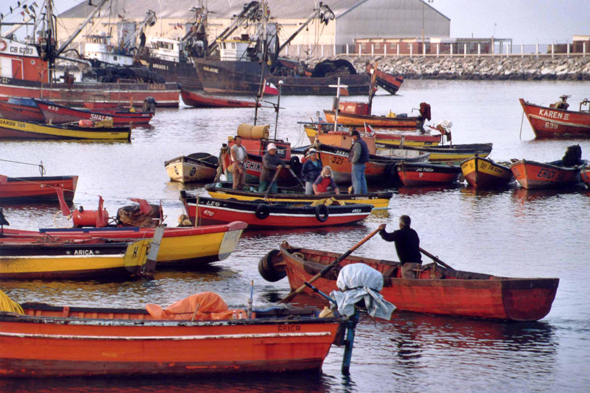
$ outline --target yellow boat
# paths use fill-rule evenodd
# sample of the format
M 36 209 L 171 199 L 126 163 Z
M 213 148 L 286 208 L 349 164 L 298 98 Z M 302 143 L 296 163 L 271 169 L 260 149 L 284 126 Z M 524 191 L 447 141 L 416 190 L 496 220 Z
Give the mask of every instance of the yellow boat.
M 347 193 L 336 194 L 306 195 L 302 191 L 296 192 L 278 187 L 278 192 L 275 194 L 270 193 L 266 199 L 263 193 L 258 193 L 257 189 L 245 190 L 232 190 L 232 183 L 226 182 L 219 182 L 206 185 L 205 188 L 212 198 L 225 199 L 233 198 L 243 201 L 251 201 L 264 199 L 270 202 L 313 202 L 329 198 L 333 198 L 341 202 L 373 205 L 373 210 L 380 209 L 387 209 L 391 198 L 394 194 L 391 192 L 374 192 L 362 195 L 356 194 L 345 194 Z M 195 200 L 197 197 L 188 195 L 186 200 Z
M 434 162 L 450 162 L 459 163 L 475 155 L 484 158 L 488 156 L 491 152 L 493 147 L 492 143 L 483 143 L 479 144 L 462 144 L 435 146 L 413 147 L 404 145 L 403 150 L 415 151 L 429 154 L 429 161 Z M 376 148 L 381 151 L 377 155 L 385 155 L 389 152 L 393 154 L 398 147 L 376 143 Z
M 83 127 L 71 125 L 54 125 L 31 122 L 17 121 L 0 118 L 0 139 L 63 139 L 68 140 L 72 139 L 83 140 L 125 141 L 129 141 L 131 134 L 131 127 Z
M 100 276 L 125 275 L 140 275 L 143 267 L 147 260 L 147 256 L 152 240 L 145 239 L 134 242 L 84 241 L 45 242 L 37 239 L 20 240 L 14 240 L 0 244 L 0 278 L 39 279 L 50 278 L 54 279 L 89 278 L 96 278 Z

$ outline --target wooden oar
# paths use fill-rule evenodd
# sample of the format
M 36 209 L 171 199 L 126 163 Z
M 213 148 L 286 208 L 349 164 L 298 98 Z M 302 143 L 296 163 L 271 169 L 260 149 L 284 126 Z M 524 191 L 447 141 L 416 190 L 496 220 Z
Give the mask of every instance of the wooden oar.
M 277 169 L 275 174 L 271 182 L 268 187 L 268 188 L 265 194 L 264 200 L 267 200 L 268 196 L 273 185 L 276 181 L 282 168 L 282 167 L 278 169 Z
M 420 247 L 420 251 L 425 255 L 432 259 L 434 261 L 442 265 L 442 266 L 452 270 L 456 270 L 444 262 L 442 261 L 437 257 L 425 250 L 421 248 Z
M 306 289 L 306 284 L 310 284 L 314 282 L 336 266 L 344 259 L 361 246 L 381 230 L 381 227 L 372 232 L 354 246 L 339 257 L 333 262 L 322 270 L 303 285 L 296 290 L 291 292 L 283 299 L 278 303 L 284 303 L 288 302 L 294 298 L 294 297 Z
M 292 168 L 289 168 L 289 170 L 293 177 L 295 177 L 303 188 L 305 188 L 305 184 L 302 181 L 293 170 Z

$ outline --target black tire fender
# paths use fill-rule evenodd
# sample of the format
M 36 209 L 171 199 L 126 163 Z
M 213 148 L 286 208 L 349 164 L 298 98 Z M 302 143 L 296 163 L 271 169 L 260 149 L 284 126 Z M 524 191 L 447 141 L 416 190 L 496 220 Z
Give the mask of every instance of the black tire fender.
M 322 223 L 326 221 L 329 217 L 329 211 L 328 207 L 324 204 L 321 204 L 315 207 L 315 215 L 317 220 Z
M 280 257 L 282 257 L 282 255 L 278 249 L 273 249 L 260 259 L 258 266 L 259 274 L 267 281 L 272 282 L 276 282 L 286 277 L 286 272 L 284 266 L 275 266 L 274 261 Z
M 258 219 L 262 220 L 266 219 L 269 215 L 270 213 L 270 209 L 268 205 L 266 204 L 259 204 L 257 208 L 256 207 L 255 215 Z

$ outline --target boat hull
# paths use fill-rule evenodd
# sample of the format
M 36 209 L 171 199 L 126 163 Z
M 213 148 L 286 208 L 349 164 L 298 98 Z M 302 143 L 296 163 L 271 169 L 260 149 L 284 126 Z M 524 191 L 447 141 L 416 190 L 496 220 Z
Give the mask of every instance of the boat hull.
M 507 186 L 511 182 L 514 177 L 512 171 L 507 167 L 497 163 L 490 159 L 475 156 L 462 162 L 461 167 L 462 172 L 468 184 L 477 189 L 488 189 Z
M 374 127 L 383 128 L 390 128 L 406 130 L 412 130 L 421 129 L 423 125 L 422 118 L 418 117 L 392 117 L 368 115 L 357 115 L 339 111 L 338 116 L 338 123 L 347 126 L 355 126 L 362 127 L 366 124 Z M 324 110 L 326 121 L 333 124 L 335 120 L 335 112 L 332 110 Z
M 397 167 L 398 176 L 403 184 L 408 187 L 417 187 L 433 185 L 451 185 L 457 182 L 461 173 L 461 168 L 449 165 L 442 165 L 423 163 L 409 163 L 401 162 Z
M 417 146 L 408 146 L 404 145 L 403 149 L 416 151 L 429 154 L 429 161 L 436 162 L 446 162 L 459 163 L 477 154 L 478 156 L 486 158 L 491 153 L 493 146 L 491 143 L 485 143 L 481 144 L 466 144 L 454 145 L 432 146 L 425 146 L 421 147 Z M 377 142 L 375 147 L 386 150 L 389 149 L 394 151 L 403 147 L 394 146 Z
M 590 187 L 590 167 L 587 167 L 587 166 L 581 169 L 581 179 L 583 183 Z
M 184 266 L 188 267 L 226 259 L 230 256 L 247 225 L 232 219 L 228 224 L 211 226 L 182 228 L 166 228 L 160 246 L 157 258 L 158 267 Z M 43 237 L 48 235 L 54 238 L 65 240 L 73 240 L 78 238 L 125 239 L 153 239 L 155 228 L 105 228 L 42 229 L 38 231 L 21 231 L 6 228 L 4 232 L 6 236 L 20 236 Z
M 92 140 L 115 141 L 130 141 L 131 131 L 129 127 L 98 128 L 88 128 L 75 126 L 53 125 L 30 122 L 24 122 L 2 119 L 0 117 L 0 138 L 13 139 L 49 139 L 72 140 Z
M 81 110 L 67 107 L 50 102 L 36 100 L 37 105 L 41 111 L 46 122 L 50 124 L 59 124 L 77 122 L 81 120 L 102 121 L 106 120 L 111 121 L 116 125 L 149 124 L 153 116 L 153 112 L 128 112 L 116 111 L 100 112 L 85 110 Z
M 85 279 L 109 276 L 127 276 L 140 273 L 142 265 L 145 263 L 150 241 L 144 240 L 131 244 L 127 243 L 116 243 L 112 244 L 87 242 L 83 244 L 72 242 L 54 243 L 45 243 L 33 238 L 30 242 L 22 241 L 17 244 L 8 244 L 4 241 L 0 249 L 0 279 Z
M 577 112 L 545 107 L 528 103 L 523 99 L 519 99 L 520 103 L 527 118 L 535 134 L 536 138 L 571 138 L 590 137 L 590 112 Z
M 212 181 L 216 178 L 217 172 L 217 166 L 202 162 L 201 160 L 196 160 L 186 156 L 181 156 L 165 163 L 166 170 L 168 175 L 172 181 L 177 181 L 182 183 L 197 182 L 207 182 Z
M 160 107 L 179 107 L 180 91 L 176 83 L 149 84 L 145 83 L 76 83 L 72 84 L 60 83 L 44 83 L 8 78 L 0 78 L 0 101 L 6 101 L 11 97 L 19 97 L 34 98 L 52 101 L 61 105 L 81 107 L 87 102 L 108 102 L 115 103 L 120 106 L 132 104 L 136 106 L 142 106 L 145 99 L 152 96 Z
M 307 195 L 301 192 L 300 193 L 288 192 L 281 193 L 281 188 L 279 187 L 279 193 L 275 194 L 269 193 L 266 200 L 271 203 L 297 202 L 302 203 L 309 203 L 327 198 L 333 198 L 341 202 L 372 205 L 374 210 L 387 209 L 391 198 L 393 194 L 390 192 L 382 192 L 370 193 L 362 195 L 341 193 L 339 194 Z M 206 185 L 205 188 L 211 197 L 218 199 L 226 199 L 233 198 L 242 201 L 252 201 L 265 199 L 265 194 L 256 191 L 236 190 L 231 189 L 233 184 L 226 182 L 217 183 Z
M 301 207 L 290 204 L 268 204 L 263 202 L 257 203 L 200 197 L 193 203 L 187 201 L 189 216 L 194 220 L 196 215 L 199 224 L 206 225 L 212 225 L 230 222 L 234 220 L 238 220 L 246 222 L 250 228 L 291 228 L 331 226 L 352 224 L 364 220 L 371 212 L 372 206 L 359 204 L 342 206 L 334 205 L 326 206 L 328 213 L 326 217 L 318 212 L 318 207 L 308 205 Z M 265 216 L 257 214 L 261 207 L 265 208 L 268 212 Z
M 515 278 L 495 277 L 489 275 L 440 269 L 450 275 L 444 279 L 429 279 L 430 271 L 416 279 L 405 279 L 387 276 L 392 267 L 399 272 L 399 263 L 374 260 L 366 258 L 349 257 L 339 264 L 343 266 L 352 263 L 365 263 L 386 275 L 386 284 L 380 293 L 400 311 L 406 311 L 480 318 L 522 321 L 535 321 L 543 318 L 549 313 L 559 284 L 559 279 L 553 278 Z M 289 251 L 288 247 L 281 246 L 282 260 L 286 263 L 285 267 L 291 288 L 296 290 L 317 273 L 316 268 L 321 268 L 325 265 L 314 266 L 293 254 L 293 250 L 300 252 L 308 259 L 312 256 L 322 256 L 328 263 L 340 255 L 313 250 L 295 249 Z M 328 275 L 317 280 L 313 283 L 321 292 L 328 293 L 336 289 L 336 275 Z M 314 292 L 306 288 L 306 293 L 317 296 Z M 459 278 L 453 278 L 452 272 Z
M 63 191 L 65 201 L 70 202 L 74 199 L 75 192 L 77 186 L 78 176 L 42 177 L 36 177 L 6 178 L 6 181 L 2 181 L 2 176 L 0 176 L 0 202 L 49 202 L 58 201 L 58 196 L 55 189 L 60 187 Z
M 410 134 L 408 135 L 389 133 L 380 132 L 375 134 L 375 142 L 383 145 L 404 146 L 438 146 L 441 140 L 440 136 L 422 135 L 414 135 Z M 318 134 L 318 130 L 317 126 L 306 125 L 304 128 L 307 136 L 311 143 L 315 143 L 316 138 Z
M 11 120 L 21 121 L 44 122 L 45 120 L 39 108 L 34 107 L 26 105 L 10 104 L 12 103 L 4 102 L 0 101 L 0 116 L 6 119 Z
M 541 163 L 533 161 L 524 160 L 520 160 L 511 164 L 510 168 L 513 173 L 516 180 L 526 189 L 559 188 L 567 188 L 574 187 L 580 184 L 580 168 L 576 167 L 565 167 L 554 165 L 550 163 Z
M 192 91 L 181 89 L 181 97 L 185 105 L 201 108 L 251 108 L 256 107 L 256 102 L 228 99 L 220 97 L 208 96 L 198 94 Z
M 343 324 L 343 319 L 292 316 L 280 318 L 206 321 L 168 321 L 154 320 L 143 310 L 131 310 L 91 309 L 72 307 L 55 307 L 57 317 L 39 316 L 44 312 L 33 309 L 26 309 L 27 316 L 0 315 L 0 378 L 84 377 L 142 375 L 175 375 L 216 374 L 258 372 L 278 372 L 320 369 Z M 28 351 L 22 348 L 33 348 Z

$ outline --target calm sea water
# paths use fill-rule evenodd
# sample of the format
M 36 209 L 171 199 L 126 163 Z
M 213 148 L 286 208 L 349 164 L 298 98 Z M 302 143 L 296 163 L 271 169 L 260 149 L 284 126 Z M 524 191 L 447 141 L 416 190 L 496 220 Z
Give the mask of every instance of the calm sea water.
M 476 192 L 463 186 L 444 189 L 395 189 L 388 213 L 373 214 L 362 224 L 340 228 L 287 231 L 247 231 L 229 259 L 198 270 L 157 272 L 153 281 L 107 282 L 2 281 L 0 287 L 18 302 L 39 301 L 62 305 L 142 307 L 147 303 L 166 305 L 200 291 L 215 291 L 233 306 L 245 305 L 251 280 L 255 281 L 255 305 L 265 307 L 289 293 L 287 280 L 269 284 L 258 276 L 257 264 L 260 257 L 286 239 L 291 244 L 343 253 L 383 222 L 394 228 L 400 214 L 409 214 L 421 239 L 421 246 L 457 269 L 513 277 L 560 277 L 560 284 L 551 314 L 537 323 L 509 323 L 396 312 L 392 321 L 366 321 L 359 326 L 350 377 L 342 377 L 339 370 L 344 350 L 333 346 L 321 373 L 175 379 L 169 378 L 127 378 L 99 380 L 0 381 L 0 391 L 45 392 L 184 392 L 219 389 L 230 391 L 344 391 L 348 392 L 415 391 L 585 391 L 590 383 L 590 262 L 588 251 L 590 224 L 590 191 L 528 191 L 515 187 L 496 192 Z M 235 109 L 202 110 L 185 107 L 158 111 L 150 129 L 134 129 L 131 143 L 22 142 L 0 142 L 1 159 L 38 163 L 42 161 L 49 175 L 80 175 L 75 205 L 95 209 L 100 194 L 111 216 L 132 197 L 143 197 L 153 202 L 162 201 L 169 225 L 175 225 L 182 209 L 177 197 L 182 185 L 169 182 L 163 161 L 195 152 L 217 154 L 220 144 L 235 133 L 239 123 L 253 121 L 253 110 Z M 432 104 L 433 122 L 452 120 L 454 143 L 494 142 L 493 159 L 521 158 L 545 161 L 560 159 L 569 145 L 579 143 L 585 159 L 590 159 L 590 141 L 535 141 L 526 119 L 521 131 L 522 114 L 518 97 L 540 104 L 555 102 L 561 94 L 571 94 L 572 108 L 590 94 L 590 83 L 554 82 L 406 81 L 397 96 L 377 96 L 373 113 L 409 113 L 423 101 Z M 282 97 L 278 136 L 295 144 L 308 143 L 296 121 L 306 121 L 331 104 L 331 97 Z M 67 225 L 55 206 L 7 206 L 4 213 L 14 228 L 31 229 Z M 392 244 L 374 238 L 354 254 L 385 259 L 397 259 Z M 0 162 L 0 173 L 11 176 L 36 176 L 36 168 Z M 275 112 L 268 108 L 261 113 L 262 122 L 274 124 Z M 192 185 L 185 188 L 204 194 L 202 185 Z

